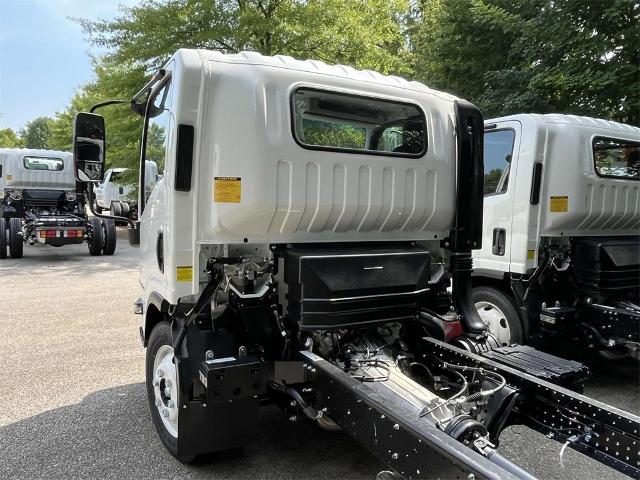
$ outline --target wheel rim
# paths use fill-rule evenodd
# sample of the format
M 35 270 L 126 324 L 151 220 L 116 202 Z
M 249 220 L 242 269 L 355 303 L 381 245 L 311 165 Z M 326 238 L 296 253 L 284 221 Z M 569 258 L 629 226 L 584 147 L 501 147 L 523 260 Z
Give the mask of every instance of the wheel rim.
M 168 345 L 162 345 L 157 352 L 154 361 L 153 378 L 152 382 L 154 390 L 154 400 L 159 416 L 162 421 L 165 428 L 173 437 L 178 438 L 178 395 L 176 367 L 173 361 L 174 355 L 173 348 Z
M 475 303 L 476 308 L 481 319 L 488 328 L 490 333 L 494 335 L 498 341 L 502 346 L 511 345 L 511 337 L 509 324 L 502 310 L 492 303 L 485 301 L 480 301 Z

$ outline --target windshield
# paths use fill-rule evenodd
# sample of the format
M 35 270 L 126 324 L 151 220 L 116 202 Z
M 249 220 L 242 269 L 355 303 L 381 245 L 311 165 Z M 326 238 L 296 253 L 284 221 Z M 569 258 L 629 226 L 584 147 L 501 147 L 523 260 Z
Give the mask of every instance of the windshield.
M 24 159 L 24 167 L 29 170 L 61 171 L 64 167 L 64 163 L 62 159 L 53 157 L 47 157 L 25 156 Z

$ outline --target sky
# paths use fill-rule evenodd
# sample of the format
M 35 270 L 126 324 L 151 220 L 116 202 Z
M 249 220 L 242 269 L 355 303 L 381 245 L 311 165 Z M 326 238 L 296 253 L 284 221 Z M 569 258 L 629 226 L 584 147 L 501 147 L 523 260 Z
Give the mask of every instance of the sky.
M 91 46 L 84 36 L 82 29 L 68 17 L 80 17 L 94 20 L 113 18 L 119 14 L 119 5 L 135 5 L 139 0 L 0 0 L 0 128 L 9 127 L 18 131 L 27 122 L 39 116 L 53 116 L 55 112 L 64 110 L 77 88 L 92 79 L 91 55 L 96 55 L 101 52 L 97 47 Z

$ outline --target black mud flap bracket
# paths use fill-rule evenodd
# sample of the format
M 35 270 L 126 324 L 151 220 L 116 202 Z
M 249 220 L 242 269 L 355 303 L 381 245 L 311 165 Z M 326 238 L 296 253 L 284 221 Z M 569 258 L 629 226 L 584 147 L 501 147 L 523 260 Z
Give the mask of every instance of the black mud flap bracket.
M 408 479 L 433 478 L 454 479 L 492 479 L 513 480 L 517 477 L 451 437 L 424 418 L 419 418 L 417 412 L 403 404 L 402 399 L 379 394 L 369 384 L 356 380 L 334 365 L 309 351 L 301 351 L 301 356 L 306 364 L 316 391 L 316 406 L 341 427 L 348 434 L 371 452 L 390 468 Z
M 493 354 L 493 359 L 468 352 L 431 338 L 423 338 L 421 352 L 424 356 L 424 362 L 429 365 L 429 359 L 439 359 L 431 365 L 444 361 L 453 364 L 477 367 L 498 372 L 506 378 L 508 386 L 518 391 L 518 398 L 504 426 L 520 424 L 536 430 L 557 441 L 563 443 L 595 460 L 634 478 L 640 478 L 640 417 L 595 400 L 505 364 L 508 360 L 503 358 L 498 362 L 498 357 Z M 579 375 L 575 380 L 580 385 Z

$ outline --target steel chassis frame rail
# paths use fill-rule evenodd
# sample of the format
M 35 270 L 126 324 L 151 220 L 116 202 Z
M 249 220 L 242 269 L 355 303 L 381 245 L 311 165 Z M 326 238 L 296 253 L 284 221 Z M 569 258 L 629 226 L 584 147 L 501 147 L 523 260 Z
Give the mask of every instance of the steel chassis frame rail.
M 540 432 L 559 442 L 569 442 L 570 447 L 632 478 L 640 479 L 640 417 L 559 386 L 486 358 L 430 338 L 422 338 L 422 344 L 425 364 L 429 362 L 430 354 L 441 360 L 454 364 L 479 367 L 498 372 L 506 378 L 509 386 L 518 390 L 517 398 L 512 410 L 504 426 L 518 424 L 522 424 Z
M 513 480 L 518 478 L 473 450 L 452 438 L 426 419 L 419 418 L 392 398 L 381 395 L 362 382 L 353 378 L 331 363 L 308 351 L 300 351 L 301 356 L 307 367 L 310 379 L 316 390 L 316 405 L 353 438 L 368 449 L 385 464 L 408 479 L 427 478 L 440 478 L 466 480 L 493 479 Z

